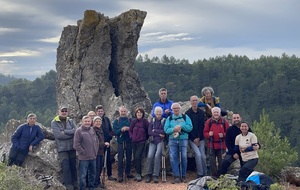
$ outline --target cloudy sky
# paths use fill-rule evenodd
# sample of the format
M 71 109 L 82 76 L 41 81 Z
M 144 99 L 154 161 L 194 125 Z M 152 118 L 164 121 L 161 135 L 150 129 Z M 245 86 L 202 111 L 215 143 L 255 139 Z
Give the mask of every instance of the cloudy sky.
M 245 55 L 251 59 L 258 58 L 262 55 L 280 56 L 283 54 L 300 56 L 300 0 L 294 0 L 12 0 L 0 0 L 0 73 L 33 80 L 38 77 L 55 68 L 56 58 L 56 51 L 61 33 L 64 27 L 68 25 L 76 25 L 77 21 L 83 18 L 84 11 L 90 9 L 95 10 L 111 18 L 131 9 L 138 9 L 148 12 L 144 23 L 139 41 L 139 52 L 143 55 L 147 54 L 151 58 L 157 55 L 160 59 L 163 55 L 173 56 L 177 59 L 188 59 L 191 63 L 195 60 L 231 54 L 236 55 Z

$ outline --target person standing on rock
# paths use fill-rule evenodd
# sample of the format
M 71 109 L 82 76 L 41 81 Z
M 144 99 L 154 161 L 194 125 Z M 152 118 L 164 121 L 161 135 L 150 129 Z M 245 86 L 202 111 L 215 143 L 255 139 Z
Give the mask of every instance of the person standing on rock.
M 131 168 L 132 148 L 132 144 L 129 133 L 130 123 L 133 120 L 127 116 L 128 111 L 126 107 L 125 106 L 121 106 L 120 108 L 119 106 L 119 112 L 120 116 L 116 119 L 114 120 L 113 127 L 114 134 L 117 136 L 118 148 L 118 182 L 122 184 L 124 177 L 123 171 L 124 173 L 124 165 L 123 161 L 124 157 L 124 153 L 126 153 L 125 158 L 126 158 L 125 167 L 125 179 L 128 178 L 133 178 L 134 176 L 129 172 L 131 172 Z
M 20 125 L 16 130 L 12 136 L 11 139 L 12 144 L 10 150 L 9 155 L 8 166 L 17 165 L 17 166 L 21 166 L 29 152 L 32 152 L 35 146 L 37 146 L 44 138 L 43 134 L 41 130 L 40 126 L 36 125 L 36 116 L 34 113 L 30 113 L 27 117 L 27 123 Z
M 186 116 L 187 114 L 190 118 L 192 122 L 193 127 L 192 131 L 188 133 L 189 135 L 189 143 L 192 149 L 194 150 L 195 154 L 195 159 L 197 170 L 197 178 L 202 177 L 206 175 L 206 161 L 205 144 L 205 140 L 203 134 L 205 119 L 205 115 L 204 111 L 199 108 L 198 105 L 198 97 L 194 95 L 190 97 L 191 108 L 190 109 L 186 111 Z
M 172 183 L 175 184 L 175 183 L 186 182 L 187 159 L 188 134 L 192 129 L 193 128 L 191 120 L 188 115 L 182 114 L 181 113 L 181 107 L 179 103 L 173 103 L 172 106 L 172 110 L 175 112 L 167 118 L 164 126 L 164 130 L 167 135 L 169 135 L 169 149 L 170 161 L 173 173 L 174 179 Z
M 174 102 L 168 99 L 167 98 L 167 89 L 163 88 L 160 88 L 158 94 L 159 92 L 159 99 L 158 101 L 154 103 L 151 113 L 152 117 L 155 117 L 155 115 L 154 111 L 156 107 L 160 107 L 164 110 L 163 111 L 162 117 L 165 118 L 166 118 L 172 114 L 173 114 L 171 106 L 172 106 L 173 103 Z
M 112 140 L 113 135 L 113 131 L 110 120 L 109 118 L 105 116 L 105 114 L 104 107 L 101 105 L 97 105 L 95 109 L 97 116 L 100 116 L 102 119 L 102 129 L 104 133 L 104 141 L 108 143 Z M 105 146 L 104 148 L 104 152 L 107 151 L 107 164 L 106 169 L 107 167 L 107 172 L 108 180 L 112 181 L 116 181 L 117 180 L 116 178 L 112 176 L 112 169 L 111 154 L 111 150 L 110 146 Z
M 73 147 L 73 143 L 74 135 L 76 128 L 76 126 L 72 119 L 71 120 L 68 116 L 68 108 L 65 106 L 61 106 L 59 110 L 58 111 L 58 115 L 52 120 L 51 125 L 52 130 L 55 138 L 57 149 L 60 166 L 61 166 L 63 175 L 63 183 L 66 187 L 68 190 L 77 189 L 78 189 L 77 173 L 76 162 L 76 152 L 74 148 Z
M 91 121 L 92 122 L 90 117 L 86 115 L 82 119 L 82 123 L 81 127 L 77 128 L 75 132 L 74 139 L 74 144 L 73 146 L 77 153 L 79 162 L 80 184 L 80 190 L 85 190 L 86 186 L 86 175 L 88 175 L 88 183 L 89 181 L 88 187 L 90 190 L 94 190 L 95 188 L 95 183 L 94 185 L 96 174 L 96 159 L 99 148 L 99 142 L 98 138 L 94 129 L 91 125 Z

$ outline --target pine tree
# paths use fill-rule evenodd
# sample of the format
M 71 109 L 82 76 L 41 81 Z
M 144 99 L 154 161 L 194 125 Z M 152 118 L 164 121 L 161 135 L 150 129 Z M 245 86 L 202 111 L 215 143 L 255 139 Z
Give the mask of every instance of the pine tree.
M 257 137 L 259 144 L 260 142 L 261 148 L 258 152 L 259 156 L 259 161 L 258 165 L 256 169 L 259 171 L 264 173 L 270 176 L 277 177 L 280 172 L 280 170 L 298 160 L 298 155 L 296 151 L 292 148 L 287 138 L 285 137 L 282 138 L 280 134 L 281 132 L 279 128 L 275 128 L 274 122 L 269 121 L 269 115 L 264 112 L 260 116 L 260 122 L 255 121 L 252 128 Z

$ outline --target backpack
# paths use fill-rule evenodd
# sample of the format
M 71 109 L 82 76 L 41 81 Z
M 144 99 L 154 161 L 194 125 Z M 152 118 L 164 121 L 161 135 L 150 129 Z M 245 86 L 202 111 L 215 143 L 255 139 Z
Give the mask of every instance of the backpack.
M 246 181 L 242 182 L 239 182 L 238 184 L 241 188 L 243 190 L 269 190 L 272 183 L 273 185 L 274 181 L 268 176 L 266 174 L 254 171 L 247 177 Z
M 225 134 L 226 132 L 225 119 L 223 118 L 222 117 L 222 122 L 221 123 L 223 127 Z M 210 119 L 209 126 L 209 131 L 210 131 L 212 124 L 212 119 Z
M 208 190 L 207 181 L 213 181 L 214 179 L 210 176 L 205 176 L 201 178 L 198 178 L 189 182 L 187 188 L 187 190 Z
M 186 115 L 184 114 L 181 115 L 183 116 L 176 119 L 180 119 L 183 118 L 185 122 L 186 120 Z M 171 114 L 169 117 L 169 121 L 171 121 L 173 119 Z

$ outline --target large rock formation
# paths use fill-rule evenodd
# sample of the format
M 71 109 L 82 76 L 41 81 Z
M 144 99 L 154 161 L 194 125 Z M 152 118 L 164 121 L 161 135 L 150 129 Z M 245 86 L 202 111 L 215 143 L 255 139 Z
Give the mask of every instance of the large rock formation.
M 70 113 L 77 121 L 90 110 L 94 110 L 95 106 L 99 104 L 103 105 L 109 118 L 113 118 L 120 105 L 125 105 L 131 112 L 138 106 L 143 107 L 148 113 L 151 109 L 151 103 L 149 98 L 141 84 L 137 74 L 133 68 L 133 64 L 138 53 L 137 48 L 137 43 L 144 20 L 146 16 L 146 12 L 137 10 L 131 10 L 111 19 L 93 10 L 87 10 L 84 14 L 84 18 L 78 21 L 76 26 L 67 26 L 63 30 L 57 51 L 57 61 L 56 65 L 57 75 L 57 99 L 58 105 L 68 105 L 70 109 Z

